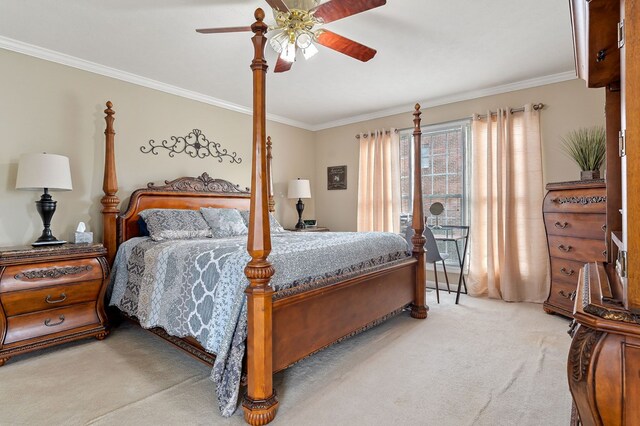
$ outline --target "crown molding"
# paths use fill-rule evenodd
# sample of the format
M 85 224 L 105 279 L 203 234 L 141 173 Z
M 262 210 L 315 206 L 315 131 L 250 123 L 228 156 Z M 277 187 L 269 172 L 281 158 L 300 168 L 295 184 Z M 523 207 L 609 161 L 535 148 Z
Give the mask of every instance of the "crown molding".
M 9 38 L 0 36 L 0 48 L 71 67 L 145 87 L 233 111 L 252 116 L 252 108 L 247 107 L 189 90 L 120 70 L 55 51 Z M 312 127 L 308 124 L 277 115 L 267 114 L 268 120 L 308 130 Z
M 506 84 L 478 90 L 450 95 L 439 98 L 419 102 L 423 109 L 474 99 L 506 93 L 541 86 L 575 79 L 577 78 L 574 70 L 559 73 Z M 386 117 L 393 115 L 405 113 L 410 110 L 405 105 L 361 115 L 350 117 L 313 126 L 309 130 L 314 131 L 318 131 L 341 126 Z
M 97 74 L 193 100 L 248 115 L 252 115 L 252 109 L 244 106 L 151 79 L 65 54 L 9 38 L 0 36 L 0 48 Z M 422 108 L 427 108 L 494 95 L 570 80 L 577 78 L 574 70 L 478 90 L 456 94 L 421 102 Z M 396 107 L 315 125 L 272 114 L 267 114 L 267 120 L 311 131 L 318 131 L 408 112 L 407 105 Z

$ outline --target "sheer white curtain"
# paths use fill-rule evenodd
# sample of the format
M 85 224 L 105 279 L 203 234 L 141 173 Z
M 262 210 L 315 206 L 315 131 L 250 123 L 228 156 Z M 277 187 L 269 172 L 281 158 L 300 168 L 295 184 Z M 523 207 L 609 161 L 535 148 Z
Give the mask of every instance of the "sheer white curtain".
M 399 138 L 395 128 L 388 131 L 378 130 L 369 134 L 360 134 L 359 142 L 360 146 L 358 193 L 357 226 L 357 231 L 376 231 L 399 232 L 400 204 Z
M 543 302 L 547 297 L 549 285 L 549 266 L 542 210 L 544 191 L 543 184 L 539 112 L 527 105 L 524 112 L 511 114 L 508 109 L 498 111 L 493 118 L 489 112 L 486 118 L 474 117 L 472 128 L 472 163 L 470 197 L 470 212 L 471 218 L 469 288 L 471 294 L 487 294 L 492 298 L 501 298 L 507 301 Z

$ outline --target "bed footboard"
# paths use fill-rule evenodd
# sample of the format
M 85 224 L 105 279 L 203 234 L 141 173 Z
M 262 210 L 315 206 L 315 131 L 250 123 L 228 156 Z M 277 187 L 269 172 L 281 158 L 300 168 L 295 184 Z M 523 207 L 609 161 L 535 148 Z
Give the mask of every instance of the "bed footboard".
M 405 262 L 391 267 L 355 277 L 333 285 L 276 300 L 273 304 L 273 371 L 279 371 L 315 352 L 359 330 L 412 303 L 414 299 L 417 261 L 412 257 Z

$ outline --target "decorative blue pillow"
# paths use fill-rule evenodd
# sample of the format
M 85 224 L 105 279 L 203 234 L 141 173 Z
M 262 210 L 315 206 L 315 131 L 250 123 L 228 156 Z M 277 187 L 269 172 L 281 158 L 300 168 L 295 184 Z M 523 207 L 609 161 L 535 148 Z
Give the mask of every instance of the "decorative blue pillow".
M 173 209 L 148 209 L 139 213 L 146 224 L 150 237 L 155 241 L 159 241 L 171 239 L 185 239 L 208 238 L 212 237 L 211 230 L 199 211 L 195 210 Z
M 276 233 L 285 232 L 284 228 L 280 225 L 276 218 L 270 213 L 269 212 L 270 227 L 271 233 Z M 247 210 L 243 210 L 239 212 L 244 220 L 245 226 L 249 227 L 249 213 L 251 213 Z
M 137 222 L 138 224 L 139 232 L 139 236 L 149 236 L 149 231 L 147 227 L 146 223 L 142 217 L 139 217 Z
M 211 229 L 214 238 L 223 238 L 244 235 L 248 235 L 248 230 L 240 213 L 237 209 L 223 208 L 201 208 L 200 211 L 203 217 Z

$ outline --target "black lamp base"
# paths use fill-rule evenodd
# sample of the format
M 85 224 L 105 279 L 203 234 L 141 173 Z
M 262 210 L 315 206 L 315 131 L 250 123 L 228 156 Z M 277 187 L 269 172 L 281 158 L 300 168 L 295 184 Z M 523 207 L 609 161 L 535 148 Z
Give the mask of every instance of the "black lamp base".
M 304 209 L 304 205 L 301 199 L 299 198 L 298 202 L 296 204 L 296 209 L 298 213 L 299 218 L 297 224 L 295 225 L 295 229 L 304 229 L 307 227 L 306 226 L 302 219 L 302 214 Z
M 44 192 L 40 200 L 35 202 L 37 210 L 41 217 L 43 222 L 44 228 L 40 237 L 32 244 L 33 246 L 50 245 L 61 244 L 65 242 L 57 239 L 52 233 L 50 227 L 52 217 L 55 212 L 57 202 L 53 200 L 51 196 L 48 192 L 48 188 L 44 188 Z

